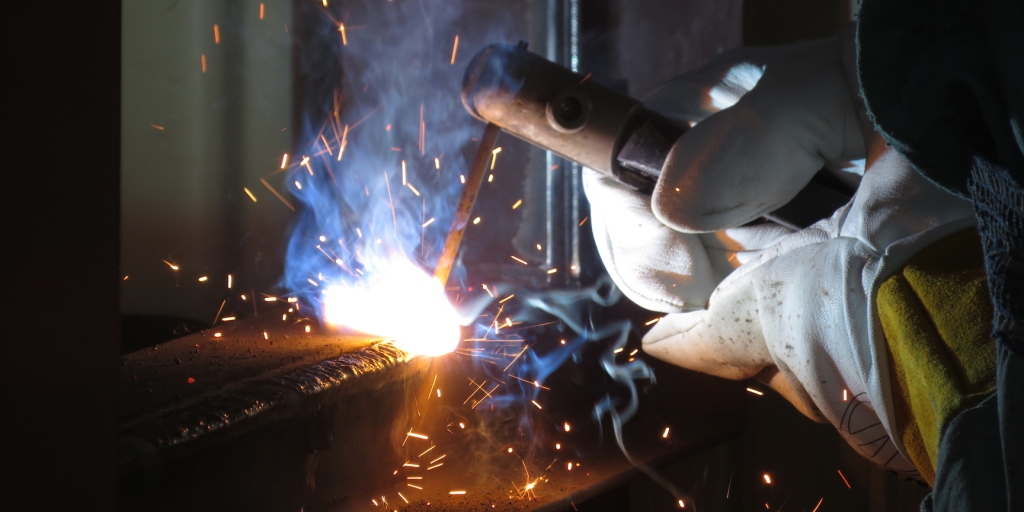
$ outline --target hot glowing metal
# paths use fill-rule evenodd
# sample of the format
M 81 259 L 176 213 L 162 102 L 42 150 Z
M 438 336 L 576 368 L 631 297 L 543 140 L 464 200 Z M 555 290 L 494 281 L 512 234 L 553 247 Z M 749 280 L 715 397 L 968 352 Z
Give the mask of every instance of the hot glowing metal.
M 393 340 L 395 345 L 412 355 L 439 356 L 453 351 L 458 345 L 461 333 L 458 317 L 449 302 L 440 283 L 405 259 L 396 258 L 389 261 L 369 278 L 352 284 L 338 284 L 330 286 L 323 291 L 323 317 L 327 324 L 336 328 L 345 328 Z

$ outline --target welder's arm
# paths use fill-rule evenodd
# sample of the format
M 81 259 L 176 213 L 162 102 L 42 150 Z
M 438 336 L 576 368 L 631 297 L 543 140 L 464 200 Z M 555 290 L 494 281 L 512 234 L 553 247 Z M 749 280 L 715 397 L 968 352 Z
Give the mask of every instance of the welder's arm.
M 971 206 L 926 181 L 871 131 L 854 93 L 857 89 L 852 67 L 852 37 L 773 48 L 745 49 L 725 54 L 697 72 L 674 80 L 646 102 L 657 111 L 697 123 L 673 148 L 647 211 L 642 200 L 591 174 L 586 182 L 599 252 L 613 276 L 629 297 L 678 297 L 679 303 L 651 309 L 671 312 L 645 336 L 645 352 L 686 368 L 735 379 L 759 376 L 811 418 L 832 423 L 849 442 L 878 463 L 896 471 L 913 473 L 895 430 L 887 357 L 874 303 L 877 283 L 924 247 L 945 236 L 973 225 Z M 738 227 L 790 200 L 823 165 L 859 187 L 853 200 L 830 218 L 791 234 L 768 222 Z M 707 308 L 688 312 L 686 306 L 698 306 L 706 296 Z M 686 279 L 665 279 L 664 270 Z

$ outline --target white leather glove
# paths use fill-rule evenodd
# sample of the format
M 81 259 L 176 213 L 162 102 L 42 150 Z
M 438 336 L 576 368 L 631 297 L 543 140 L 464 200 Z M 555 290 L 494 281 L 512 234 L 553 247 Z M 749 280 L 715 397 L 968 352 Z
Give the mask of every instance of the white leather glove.
M 831 422 L 851 445 L 887 469 L 914 474 L 895 431 L 885 342 L 875 311 L 874 296 L 878 283 L 919 250 L 949 234 L 973 225 L 972 206 L 927 182 L 868 128 L 846 69 L 852 69 L 852 37 L 772 48 L 752 48 L 726 53 L 698 72 L 675 79 L 648 100 L 648 105 L 668 115 L 700 122 L 674 146 L 651 201 L 591 172 L 585 179 L 599 251 L 615 282 L 640 305 L 669 313 L 643 338 L 645 352 L 677 365 L 734 380 L 759 376 L 812 419 Z M 792 198 L 822 165 L 862 181 L 852 201 L 829 218 L 794 234 L 770 223 L 730 229 L 765 214 Z M 849 163 L 868 156 L 863 166 Z

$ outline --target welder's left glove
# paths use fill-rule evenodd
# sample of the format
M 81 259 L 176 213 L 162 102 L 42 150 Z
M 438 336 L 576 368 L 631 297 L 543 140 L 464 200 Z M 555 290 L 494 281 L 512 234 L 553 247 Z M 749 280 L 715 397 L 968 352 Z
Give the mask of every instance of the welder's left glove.
M 970 204 L 945 192 L 915 172 L 903 158 L 865 126 L 844 65 L 843 48 L 852 49 L 852 34 L 845 42 L 835 39 L 774 49 L 751 49 L 724 55 L 702 72 L 719 85 L 701 83 L 702 77 L 683 77 L 647 104 L 678 119 L 732 91 L 732 101 L 704 118 L 678 142 L 664 169 L 652 204 L 589 174 L 586 184 L 601 256 L 616 282 L 640 291 L 671 296 L 674 288 L 686 287 L 681 303 L 649 308 L 669 312 L 644 338 L 644 352 L 683 367 L 731 379 L 762 378 L 810 418 L 832 423 L 850 444 L 878 463 L 896 471 L 913 473 L 895 427 L 885 342 L 876 312 L 875 295 L 879 282 L 924 247 L 975 222 Z M 768 223 L 735 228 L 789 201 L 822 165 L 828 167 L 867 156 L 854 200 L 830 217 L 800 232 L 787 233 Z M 716 266 L 705 242 L 724 239 L 738 246 L 728 264 Z M 682 274 L 689 280 L 652 279 L 658 269 L 670 269 L 669 277 Z M 732 241 L 735 229 L 763 235 Z M 708 308 L 693 311 L 681 306 L 698 305 L 704 298 Z

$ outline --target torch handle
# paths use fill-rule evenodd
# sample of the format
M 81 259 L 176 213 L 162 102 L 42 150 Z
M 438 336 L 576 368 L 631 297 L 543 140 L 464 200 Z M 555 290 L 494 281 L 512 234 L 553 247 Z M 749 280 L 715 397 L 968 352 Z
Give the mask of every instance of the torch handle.
M 480 189 L 487 171 L 487 166 L 501 129 L 495 123 L 488 123 L 480 140 L 478 149 L 466 180 L 465 186 L 459 202 L 434 273 L 434 278 L 444 286 L 447 281 L 459 249 Z

